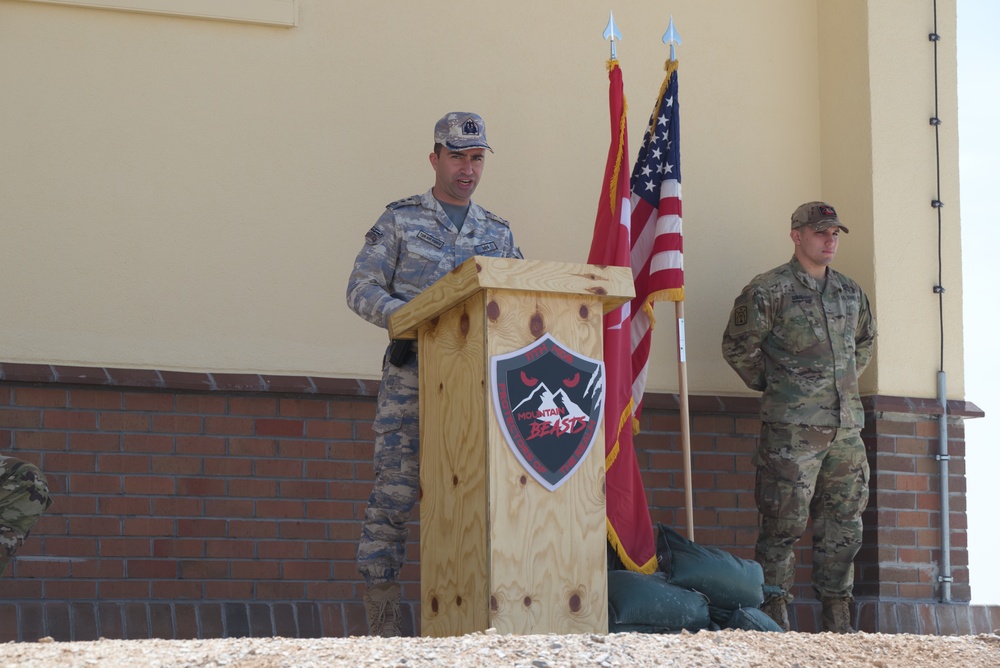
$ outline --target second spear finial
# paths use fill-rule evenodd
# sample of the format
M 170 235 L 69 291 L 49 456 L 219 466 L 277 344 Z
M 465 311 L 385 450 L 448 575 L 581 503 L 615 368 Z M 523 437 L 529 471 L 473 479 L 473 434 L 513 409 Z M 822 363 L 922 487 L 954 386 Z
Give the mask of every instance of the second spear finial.
M 611 58 L 613 61 L 617 58 L 615 41 L 622 39 L 621 34 L 614 22 L 613 16 L 613 12 L 609 11 L 609 21 L 603 35 L 604 39 L 610 40 L 611 44 L 610 48 Z
M 675 45 L 681 45 L 682 41 L 674 26 L 672 15 L 671 16 L 667 30 L 663 36 L 662 43 L 670 45 L 670 60 L 672 61 L 676 60 L 675 53 Z

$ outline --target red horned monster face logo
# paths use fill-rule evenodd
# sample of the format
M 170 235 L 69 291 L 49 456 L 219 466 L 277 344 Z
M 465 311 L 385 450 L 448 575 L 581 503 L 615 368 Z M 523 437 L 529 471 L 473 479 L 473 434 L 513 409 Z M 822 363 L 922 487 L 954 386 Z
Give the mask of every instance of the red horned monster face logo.
M 597 435 L 603 410 L 605 385 L 603 364 L 566 348 L 548 334 L 529 346 L 491 359 L 491 387 L 496 413 L 508 443 L 517 457 L 532 476 L 550 491 L 556 489 L 568 479 L 587 455 Z

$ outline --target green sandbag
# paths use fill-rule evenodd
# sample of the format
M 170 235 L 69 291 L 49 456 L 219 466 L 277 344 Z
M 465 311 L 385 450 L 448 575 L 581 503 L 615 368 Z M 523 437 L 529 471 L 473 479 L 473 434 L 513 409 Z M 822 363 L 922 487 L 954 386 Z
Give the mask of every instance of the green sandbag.
M 761 610 L 757 608 L 742 608 L 732 612 L 727 622 L 721 628 L 738 630 L 771 632 L 785 632 L 777 623 Z
M 663 573 L 647 575 L 630 571 L 609 571 L 608 579 L 609 632 L 678 633 L 685 629 L 692 632 L 708 628 L 711 622 L 708 611 L 708 600 L 704 595 L 668 583 Z
M 709 614 L 712 622 L 721 629 L 728 628 L 741 628 L 745 630 L 783 630 L 758 608 L 739 608 L 735 610 L 720 608 L 709 604 Z M 779 596 L 784 593 L 780 587 L 764 584 L 763 591 L 765 601 L 774 596 Z M 756 622 L 761 616 L 767 620 L 760 622 L 768 628 L 757 628 Z M 741 619 L 748 614 L 751 618 L 750 620 Z M 732 621 L 736 615 L 736 622 Z M 744 611 L 753 611 L 748 613 Z M 771 628 L 772 624 L 775 628 Z
M 658 524 L 658 553 L 660 557 L 660 567 L 665 573 L 669 583 L 688 589 L 693 589 L 707 596 L 712 607 L 732 611 L 742 608 L 757 608 L 764 602 L 763 587 L 763 570 L 757 562 L 739 558 L 718 548 L 701 546 L 689 540 L 664 524 Z

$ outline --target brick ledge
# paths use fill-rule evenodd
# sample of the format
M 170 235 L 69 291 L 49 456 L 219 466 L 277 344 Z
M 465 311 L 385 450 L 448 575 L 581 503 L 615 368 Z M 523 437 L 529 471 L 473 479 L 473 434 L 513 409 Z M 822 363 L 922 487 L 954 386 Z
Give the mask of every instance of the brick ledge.
M 74 366 L 0 362 L 0 381 L 31 383 L 86 385 L 168 390 L 242 392 L 257 393 L 262 392 L 373 397 L 377 395 L 379 380 L 243 373 L 194 372 L 164 370 Z M 865 412 L 939 415 L 942 409 L 936 399 L 877 395 L 862 397 Z M 757 414 L 759 403 L 755 396 L 691 395 L 688 402 L 690 412 L 698 413 Z M 678 394 L 649 392 L 644 396 L 644 406 L 659 410 L 679 410 L 680 404 Z M 951 399 L 948 403 L 948 415 L 964 418 L 982 418 L 986 413 L 972 402 Z
M 243 373 L 191 372 L 164 370 L 72 366 L 0 362 L 0 380 L 9 382 L 105 386 L 144 389 L 159 389 L 216 392 L 263 392 L 357 396 L 377 396 L 379 381 L 308 376 L 291 376 Z

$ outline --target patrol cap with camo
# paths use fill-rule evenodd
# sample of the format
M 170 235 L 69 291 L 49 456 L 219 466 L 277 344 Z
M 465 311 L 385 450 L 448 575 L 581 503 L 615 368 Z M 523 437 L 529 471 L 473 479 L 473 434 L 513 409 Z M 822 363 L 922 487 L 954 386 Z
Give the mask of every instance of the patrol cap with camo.
M 475 148 L 484 148 L 493 152 L 486 140 L 485 123 L 479 115 L 469 112 L 450 112 L 440 119 L 435 126 L 434 135 L 434 144 L 441 144 L 451 151 L 462 151 Z
M 791 217 L 791 229 L 796 229 L 807 225 L 817 232 L 826 230 L 832 227 L 838 227 L 846 233 L 850 232 L 840 221 L 834 208 L 828 204 L 818 201 L 814 201 L 800 205 L 793 213 Z

